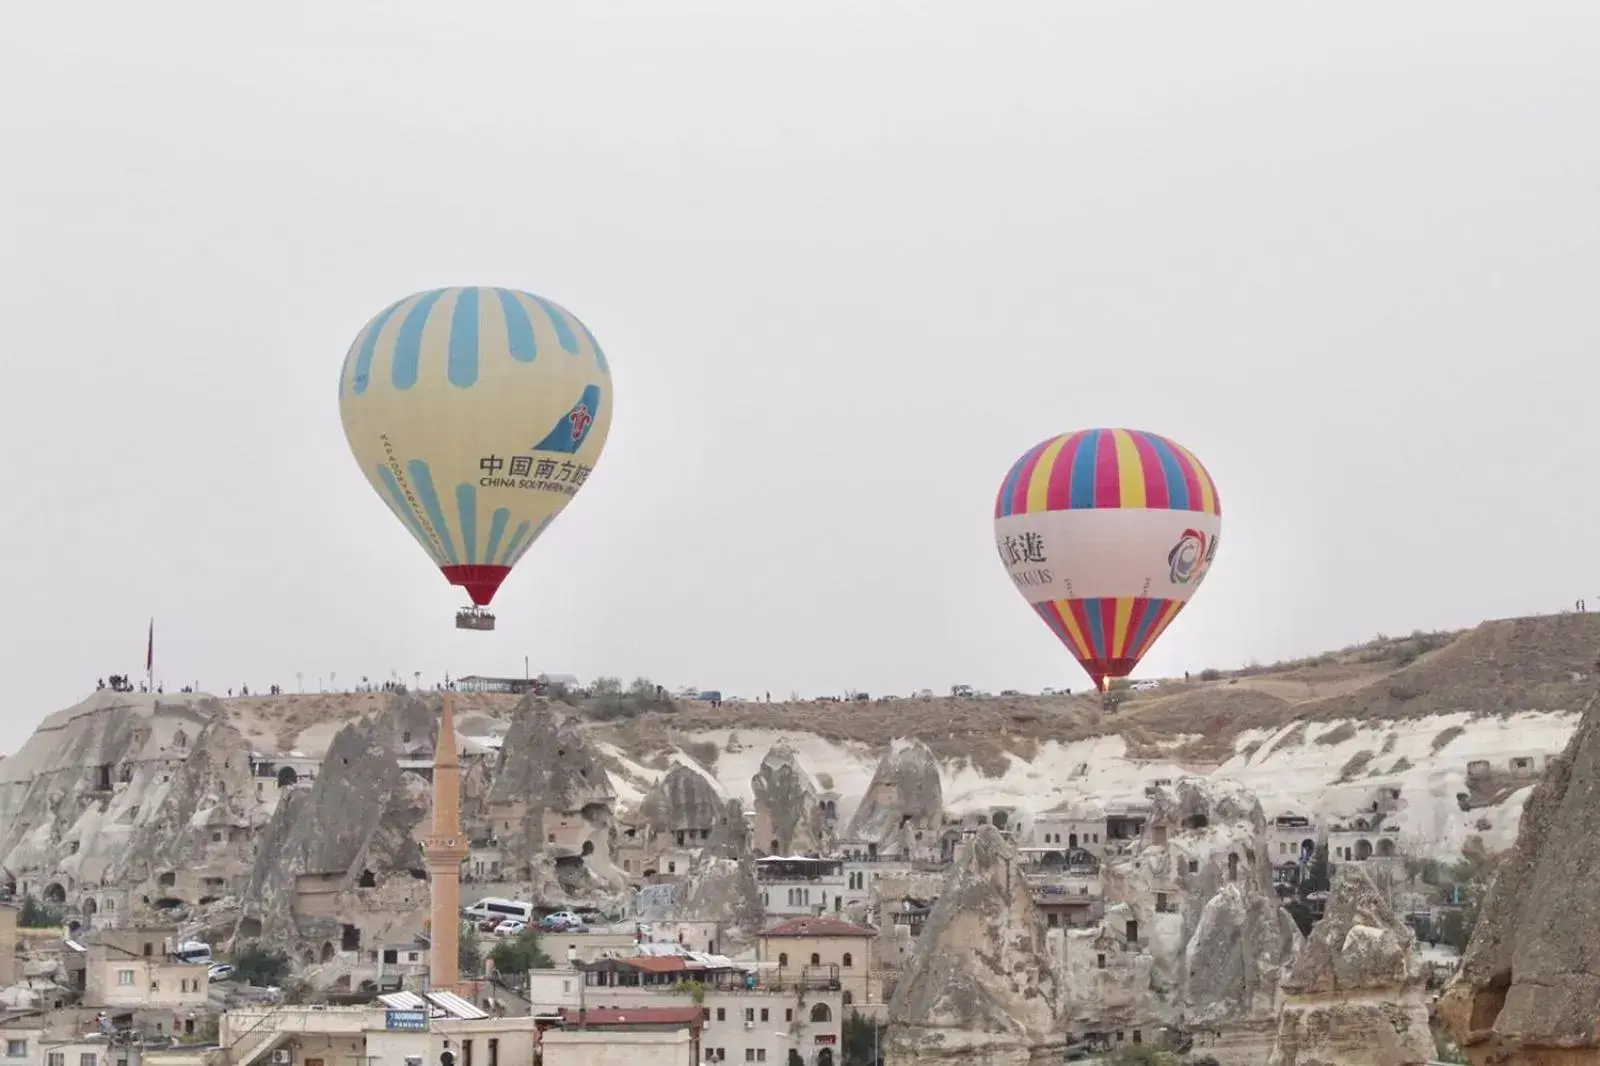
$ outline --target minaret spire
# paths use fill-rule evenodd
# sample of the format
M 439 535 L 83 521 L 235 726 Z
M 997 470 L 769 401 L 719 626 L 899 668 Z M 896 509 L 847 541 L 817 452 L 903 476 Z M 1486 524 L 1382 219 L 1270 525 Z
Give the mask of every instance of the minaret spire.
M 422 842 L 430 883 L 431 907 L 430 953 L 430 989 L 437 991 L 456 991 L 459 985 L 460 869 L 469 852 L 460 824 L 460 768 L 454 727 L 453 694 L 447 690 L 443 695 L 443 705 L 434 755 L 432 831 Z

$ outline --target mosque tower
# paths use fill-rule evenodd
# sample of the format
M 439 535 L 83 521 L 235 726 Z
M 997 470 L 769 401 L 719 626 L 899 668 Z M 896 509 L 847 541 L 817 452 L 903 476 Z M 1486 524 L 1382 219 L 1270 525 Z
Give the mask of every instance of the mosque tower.
M 453 716 L 453 694 L 447 691 L 444 695 L 439 731 L 434 754 L 432 832 L 421 841 L 429 877 L 431 902 L 430 947 L 430 990 L 457 992 L 459 987 L 460 869 L 470 852 L 460 826 L 460 770 Z

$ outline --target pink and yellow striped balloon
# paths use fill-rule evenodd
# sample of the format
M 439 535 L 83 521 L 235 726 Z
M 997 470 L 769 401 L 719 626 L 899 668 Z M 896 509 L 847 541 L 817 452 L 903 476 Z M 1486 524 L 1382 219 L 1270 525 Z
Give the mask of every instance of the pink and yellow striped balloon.
M 1019 458 L 1002 481 L 995 508 L 996 545 L 1012 581 L 1042 619 L 1077 658 L 1102 692 L 1108 679 L 1127 676 L 1182 609 L 1203 580 L 1215 556 L 1220 525 L 1220 502 L 1211 476 L 1195 456 L 1179 444 L 1152 433 L 1125 429 L 1088 429 L 1043 440 Z

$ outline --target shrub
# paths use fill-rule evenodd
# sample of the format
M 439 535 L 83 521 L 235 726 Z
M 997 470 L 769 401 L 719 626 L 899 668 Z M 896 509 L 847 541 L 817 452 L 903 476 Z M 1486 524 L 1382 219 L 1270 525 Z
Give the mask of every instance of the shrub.
M 1463 735 L 1465 731 L 1461 725 L 1447 727 L 1434 736 L 1430 745 L 1433 754 L 1438 754 L 1453 741 Z
M 255 986 L 280 986 L 291 964 L 284 954 L 270 951 L 258 944 L 252 943 L 233 953 L 232 963 L 235 968 L 235 979 Z

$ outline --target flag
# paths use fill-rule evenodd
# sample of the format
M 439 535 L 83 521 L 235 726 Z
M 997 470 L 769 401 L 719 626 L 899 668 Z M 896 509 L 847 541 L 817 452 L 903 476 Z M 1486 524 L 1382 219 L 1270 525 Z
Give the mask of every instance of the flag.
M 147 643 L 147 655 L 146 668 L 148 674 L 153 668 L 153 617 L 150 622 Z

